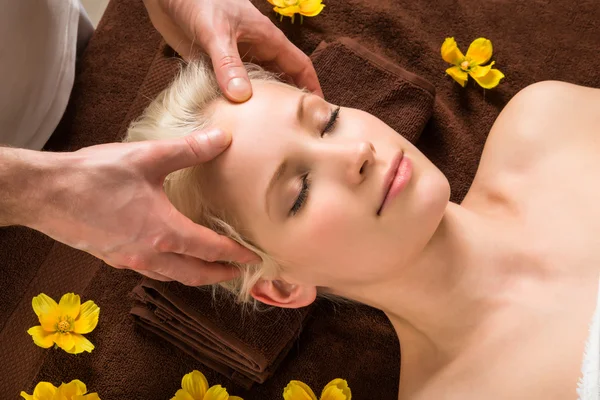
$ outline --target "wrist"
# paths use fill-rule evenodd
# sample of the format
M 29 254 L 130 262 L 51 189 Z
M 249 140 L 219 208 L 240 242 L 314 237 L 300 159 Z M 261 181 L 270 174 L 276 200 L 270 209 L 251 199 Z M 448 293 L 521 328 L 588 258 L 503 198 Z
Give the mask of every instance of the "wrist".
M 21 225 L 35 228 L 48 205 L 58 173 L 63 156 L 59 153 L 41 152 L 22 149 L 0 148 L 0 185 L 1 189 L 0 194 L 0 226 L 7 225 Z

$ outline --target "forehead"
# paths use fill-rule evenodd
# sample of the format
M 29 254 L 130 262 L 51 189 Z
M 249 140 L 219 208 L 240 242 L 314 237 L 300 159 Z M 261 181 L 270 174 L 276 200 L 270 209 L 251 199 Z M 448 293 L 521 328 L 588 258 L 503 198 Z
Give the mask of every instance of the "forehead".
M 273 133 L 280 129 L 288 128 L 296 124 L 296 107 L 303 92 L 296 88 L 279 83 L 259 81 L 252 83 L 253 89 L 253 95 L 249 100 L 243 103 L 232 103 L 221 99 L 215 106 L 212 120 L 215 126 L 227 130 L 232 133 L 232 145 L 228 150 L 234 150 L 236 143 L 243 143 L 249 141 L 256 141 L 260 139 L 273 138 Z
M 296 118 L 297 105 L 303 91 L 292 87 L 266 82 L 253 82 L 253 97 L 245 103 L 238 104 L 221 101 L 215 105 L 213 116 L 213 125 L 232 133 L 232 142 L 228 149 L 221 155 L 207 164 L 204 170 L 204 184 L 208 194 L 208 200 L 236 218 L 242 225 L 249 212 L 262 214 L 264 206 L 264 191 L 272 175 L 282 161 L 284 152 L 290 151 L 292 132 L 298 125 Z

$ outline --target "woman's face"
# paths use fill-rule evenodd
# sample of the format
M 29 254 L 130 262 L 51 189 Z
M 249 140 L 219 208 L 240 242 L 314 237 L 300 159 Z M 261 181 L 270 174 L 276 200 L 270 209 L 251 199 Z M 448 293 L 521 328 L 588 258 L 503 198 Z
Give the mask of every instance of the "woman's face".
M 335 106 L 318 97 L 293 88 L 266 82 L 253 82 L 253 97 L 243 105 L 221 102 L 215 105 L 214 124 L 233 133 L 231 146 L 219 157 L 207 165 L 206 183 L 209 201 L 233 216 L 239 232 L 282 263 L 282 279 L 290 283 L 334 288 L 343 285 L 362 284 L 384 279 L 400 269 L 420 252 L 433 234 L 441 219 L 449 199 L 449 184 L 441 172 L 409 142 L 377 118 L 363 111 Z M 397 169 L 393 165 L 399 165 L 400 176 L 404 178 L 404 187 L 381 208 L 393 174 Z

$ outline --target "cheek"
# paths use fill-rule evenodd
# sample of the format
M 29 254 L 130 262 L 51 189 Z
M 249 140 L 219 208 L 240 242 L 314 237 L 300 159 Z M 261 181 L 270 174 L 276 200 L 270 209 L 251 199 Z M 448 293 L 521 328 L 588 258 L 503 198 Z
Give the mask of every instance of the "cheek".
M 373 231 L 373 222 L 356 207 L 350 198 L 338 196 L 321 196 L 322 201 L 314 201 L 303 211 L 307 211 L 287 230 L 286 239 L 282 242 L 280 247 L 281 253 L 289 266 L 290 277 L 300 283 L 311 284 L 322 286 L 332 286 L 346 275 L 356 275 L 351 271 L 358 265 L 363 265 L 365 260 L 369 260 L 368 247 L 368 232 Z
M 287 242 L 287 248 L 292 251 L 288 254 L 293 256 L 301 265 L 305 265 L 310 262 L 314 263 L 317 261 L 321 264 L 326 263 L 332 259 L 339 251 L 347 239 L 349 233 L 348 229 L 352 228 L 351 219 L 346 208 L 340 206 L 330 201 L 325 201 L 318 204 L 312 204 L 301 217 L 302 221 L 297 221 L 292 231 L 293 233 L 290 237 L 294 242 Z
M 356 218 L 353 218 L 352 211 L 348 205 L 344 206 L 332 201 L 325 201 L 320 204 L 314 206 L 302 230 L 302 234 L 310 244 L 311 253 L 326 257 L 336 254 L 345 247 L 352 236 L 357 236 L 355 230 L 360 223 Z

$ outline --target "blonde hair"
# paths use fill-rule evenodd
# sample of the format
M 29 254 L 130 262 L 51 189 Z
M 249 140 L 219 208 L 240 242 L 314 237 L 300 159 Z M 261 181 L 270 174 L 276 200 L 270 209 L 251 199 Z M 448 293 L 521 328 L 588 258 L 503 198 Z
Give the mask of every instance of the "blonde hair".
M 210 128 L 213 106 L 216 101 L 225 98 L 219 87 L 214 73 L 206 61 L 195 61 L 183 67 L 169 87 L 161 92 L 146 109 L 141 116 L 130 124 L 124 141 L 129 142 L 183 137 L 196 131 Z M 196 223 L 207 227 L 234 240 L 259 255 L 263 261 L 258 265 L 237 265 L 241 271 L 240 278 L 219 284 L 235 295 L 240 302 L 247 302 L 251 301 L 250 290 L 261 277 L 276 277 L 279 269 L 279 263 L 244 237 L 234 228 L 235 222 L 227 212 L 208 203 L 203 193 L 202 174 L 202 164 L 171 173 L 165 179 L 164 190 L 176 209 Z M 281 85 L 285 85 L 275 73 L 269 72 L 254 64 L 245 64 L 251 81 L 266 81 Z

